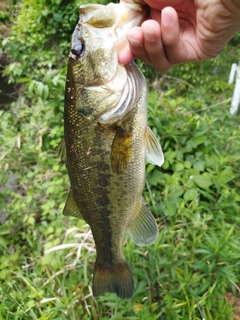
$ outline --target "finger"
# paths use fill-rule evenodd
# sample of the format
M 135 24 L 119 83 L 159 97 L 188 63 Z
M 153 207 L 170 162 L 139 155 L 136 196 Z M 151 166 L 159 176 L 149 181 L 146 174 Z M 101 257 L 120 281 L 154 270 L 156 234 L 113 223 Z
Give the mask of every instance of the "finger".
M 160 71 L 165 71 L 173 65 L 167 60 L 164 49 L 162 45 L 161 36 L 160 26 L 158 22 L 152 20 L 148 20 L 143 23 L 141 27 L 136 27 L 131 30 L 128 34 L 129 48 L 133 56 L 143 61 L 147 64 L 153 66 Z M 119 60 L 123 62 L 122 54 Z M 126 51 L 122 52 L 126 58 Z M 129 52 L 127 57 L 130 57 Z
M 197 49 L 196 38 L 195 34 L 194 27 L 187 19 L 181 19 L 181 29 L 180 31 L 179 18 L 176 11 L 171 7 L 167 7 L 162 10 L 161 20 L 162 40 L 168 60 L 173 63 L 177 63 L 185 61 L 196 61 L 200 59 L 196 53 Z
M 119 53 L 118 58 L 119 63 L 123 64 L 127 64 L 128 63 L 135 58 L 135 53 L 142 50 L 143 42 L 143 38 L 142 31 L 140 27 L 135 27 L 129 31 L 127 36 L 128 38 L 129 43 L 127 47 L 126 47 Z
M 135 58 L 132 52 L 131 52 L 129 44 L 128 44 L 124 49 L 119 52 L 118 57 L 118 62 L 123 65 L 128 64 L 130 62 Z
M 160 24 L 157 21 L 153 20 L 147 20 L 142 24 L 141 28 L 143 33 L 144 41 L 144 51 L 142 51 L 142 55 L 144 52 L 144 56 L 139 57 L 139 54 L 137 57 L 141 58 L 144 62 L 153 66 L 160 71 L 163 72 L 170 68 L 173 64 L 167 59 L 166 55 L 165 50 L 162 43 L 161 34 Z

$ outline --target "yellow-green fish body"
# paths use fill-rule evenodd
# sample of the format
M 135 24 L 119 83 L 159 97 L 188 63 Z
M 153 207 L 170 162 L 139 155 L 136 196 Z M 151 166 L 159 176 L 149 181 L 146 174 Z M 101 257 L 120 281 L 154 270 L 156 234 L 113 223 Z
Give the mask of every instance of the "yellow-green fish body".
M 108 292 L 116 292 L 120 298 L 130 298 L 133 293 L 133 283 L 131 271 L 122 252 L 124 238 L 127 228 L 134 242 L 140 245 L 146 245 L 154 242 L 158 234 L 157 225 L 151 213 L 142 200 L 142 194 L 145 178 L 145 157 L 154 164 L 161 165 L 163 161 L 163 157 L 160 145 L 151 131 L 147 126 L 147 92 L 145 79 L 135 64 L 131 63 L 126 66 L 119 65 L 117 59 L 117 51 L 125 44 L 127 31 L 133 26 L 141 22 L 146 13 L 146 7 L 137 5 L 110 4 L 106 6 L 98 5 L 88 5 L 80 7 L 80 21 L 73 34 L 72 47 L 69 59 L 65 98 L 64 125 L 65 129 L 64 144 L 62 153 L 66 153 L 66 161 L 71 185 L 71 189 L 63 214 L 82 218 L 90 225 L 96 245 L 97 256 L 94 269 L 93 284 L 93 292 L 95 296 Z

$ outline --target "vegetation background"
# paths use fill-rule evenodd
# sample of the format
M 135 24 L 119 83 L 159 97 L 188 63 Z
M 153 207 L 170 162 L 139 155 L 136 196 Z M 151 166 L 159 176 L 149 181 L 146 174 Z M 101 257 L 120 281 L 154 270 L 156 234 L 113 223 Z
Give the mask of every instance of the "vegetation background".
M 161 74 L 140 62 L 139 64 L 147 79 L 149 88 L 149 124 L 161 141 L 166 161 L 161 169 L 147 164 L 146 188 L 144 194 L 158 222 L 160 234 L 156 243 L 152 246 L 140 248 L 127 239 L 124 248 L 125 255 L 133 270 L 135 287 L 134 297 L 127 301 L 118 299 L 114 293 L 94 299 L 91 292 L 92 272 L 95 256 L 94 243 L 88 227 L 84 223 L 73 218 L 64 218 L 61 213 L 66 200 L 69 185 L 66 169 L 58 160 L 57 147 L 63 135 L 64 90 L 68 52 L 72 33 L 78 20 L 79 0 L 24 0 L 10 2 L 8 11 L 0 11 L 1 31 L 9 24 L 11 28 L 10 34 L 1 33 L 1 51 L 8 60 L 4 73 L 10 83 L 18 85 L 19 91 L 18 99 L 0 110 L 0 317 L 4 320 L 53 319 L 146 319 L 183 320 L 196 319 L 240 319 L 240 130 L 239 115 L 231 116 L 229 112 L 233 86 L 227 83 L 231 64 L 240 59 L 239 33 L 229 44 L 218 58 L 206 62 L 182 64 L 173 67 L 169 72 Z

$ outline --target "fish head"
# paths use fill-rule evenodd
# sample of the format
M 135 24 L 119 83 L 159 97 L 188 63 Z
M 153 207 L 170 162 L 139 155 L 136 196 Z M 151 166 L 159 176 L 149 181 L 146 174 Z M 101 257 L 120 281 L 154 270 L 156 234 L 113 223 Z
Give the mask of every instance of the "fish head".
M 126 68 L 118 64 L 118 53 L 127 43 L 127 32 L 133 27 L 141 24 L 148 13 L 148 7 L 145 5 L 123 3 L 119 4 L 111 3 L 107 5 L 93 4 L 80 6 L 80 18 L 72 37 L 71 50 L 69 56 L 69 65 L 72 71 L 72 81 L 77 87 L 78 93 L 78 97 L 81 97 L 81 106 L 79 106 L 79 112 L 86 116 L 90 121 L 98 119 L 104 113 L 114 106 L 121 97 L 122 93 L 127 81 L 127 73 Z M 105 102 L 104 107 L 100 103 L 103 99 Z
M 136 4 L 115 4 L 111 3 L 105 6 L 98 4 L 84 5 L 80 6 L 80 19 L 73 34 L 70 56 L 74 59 L 81 62 L 81 71 L 79 75 L 81 83 L 88 85 L 100 85 L 105 83 L 112 79 L 116 73 L 118 65 L 117 53 L 127 44 L 127 32 L 133 27 L 140 24 L 146 15 L 147 7 Z

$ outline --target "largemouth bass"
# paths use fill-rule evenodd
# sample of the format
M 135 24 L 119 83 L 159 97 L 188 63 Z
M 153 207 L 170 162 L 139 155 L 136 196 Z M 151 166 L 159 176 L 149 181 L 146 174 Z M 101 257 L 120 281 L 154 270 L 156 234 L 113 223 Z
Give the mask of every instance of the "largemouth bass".
M 111 4 L 105 5 L 84 5 L 80 7 L 80 19 L 72 37 L 71 51 L 69 57 L 65 96 L 64 126 L 65 130 L 63 142 L 61 146 L 61 153 L 66 162 L 70 179 L 71 189 L 63 213 L 67 216 L 73 216 L 83 219 L 90 225 L 95 242 L 97 255 L 93 273 L 93 292 L 94 296 L 109 292 L 114 292 L 121 298 L 130 298 L 133 294 L 134 285 L 131 271 L 123 254 L 123 242 L 127 228 L 133 241 L 140 246 L 152 244 L 158 236 L 158 229 L 155 220 L 142 197 L 145 180 L 145 157 L 151 163 L 161 166 L 163 162 L 163 156 L 160 144 L 147 125 L 147 89 L 144 77 L 134 62 L 124 66 L 118 64 L 117 54 L 126 43 L 126 34 L 132 27 L 140 24 L 146 18 L 148 7 L 135 4 Z

